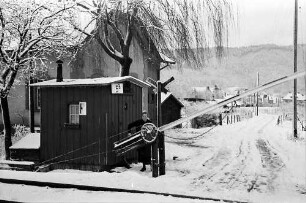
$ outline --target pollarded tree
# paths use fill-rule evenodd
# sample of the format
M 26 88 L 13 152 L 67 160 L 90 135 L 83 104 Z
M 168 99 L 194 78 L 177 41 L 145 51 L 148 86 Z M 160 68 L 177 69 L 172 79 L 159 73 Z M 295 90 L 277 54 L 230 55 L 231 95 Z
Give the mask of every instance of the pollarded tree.
M 4 128 L 5 136 L 5 145 L 6 159 L 10 159 L 9 148 L 11 145 L 11 126 L 8 102 L 7 98 L 14 83 L 19 76 L 24 76 L 29 77 L 29 74 L 35 75 L 36 71 L 43 71 L 46 67 L 44 61 L 45 56 L 51 54 L 65 54 L 65 50 L 77 41 L 73 41 L 73 32 L 76 30 L 69 31 L 68 26 L 73 18 L 73 5 L 68 5 L 63 2 L 50 3 L 50 1 L 20 0 L 2 0 L 0 4 L 0 89 L 1 105 Z
M 207 48 L 211 46 L 215 46 L 219 57 L 222 53 L 223 45 L 227 40 L 228 26 L 233 19 L 231 4 L 228 0 L 94 0 L 90 3 L 87 1 L 80 1 L 76 3 L 81 10 L 90 14 L 91 18 L 88 23 L 93 25 L 94 29 L 89 32 L 74 23 L 74 27 L 81 32 L 91 38 L 95 38 L 107 54 L 115 60 L 119 62 L 121 66 L 120 76 L 129 75 L 130 67 L 133 60 L 130 56 L 129 51 L 132 39 L 137 33 L 141 33 L 142 36 L 152 41 L 159 52 L 167 52 L 177 59 L 188 60 L 199 66 L 203 60 L 203 55 L 199 53 L 199 49 Z M 116 40 L 112 40 L 113 35 L 116 36 Z

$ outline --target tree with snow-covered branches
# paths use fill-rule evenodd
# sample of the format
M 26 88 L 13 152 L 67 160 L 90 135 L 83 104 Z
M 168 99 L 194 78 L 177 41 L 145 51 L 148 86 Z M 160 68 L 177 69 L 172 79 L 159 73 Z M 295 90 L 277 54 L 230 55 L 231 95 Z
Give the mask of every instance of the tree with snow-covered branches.
M 9 148 L 11 145 L 11 126 L 8 102 L 7 98 L 14 83 L 19 76 L 30 76 L 29 74 L 35 75 L 36 71 L 43 71 L 46 67 L 44 61 L 46 55 L 51 54 L 56 54 L 61 55 L 75 43 L 74 29 L 68 29 L 73 19 L 73 5 L 69 5 L 64 2 L 39 1 L 29 0 L 24 1 L 18 0 L 3 0 L 0 4 L 0 92 L 0 96 L 5 138 L 5 147 L 6 159 L 10 159 Z

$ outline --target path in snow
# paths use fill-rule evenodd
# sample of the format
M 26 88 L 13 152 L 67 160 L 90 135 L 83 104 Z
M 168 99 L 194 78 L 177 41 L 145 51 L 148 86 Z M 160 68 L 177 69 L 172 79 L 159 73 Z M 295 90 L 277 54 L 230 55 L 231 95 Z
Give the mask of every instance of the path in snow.
M 176 168 L 180 169 L 183 177 L 184 168 L 188 171 L 187 175 L 192 177 L 193 180 L 191 185 L 196 191 L 200 188 L 204 191 L 216 192 L 225 191 L 241 191 L 249 193 L 254 192 L 262 193 L 293 192 L 304 193 L 305 191 L 305 162 L 305 146 L 304 142 L 296 142 L 289 139 L 289 130 L 276 125 L 277 116 L 265 115 L 229 126 L 223 126 L 214 130 L 214 132 L 204 135 L 202 139 L 194 142 L 183 143 L 183 146 L 192 148 L 193 149 L 186 158 L 181 160 L 181 164 Z M 185 168 L 190 165 L 190 170 Z M 188 136 L 186 132 L 183 136 Z M 176 142 L 170 139 L 170 141 Z

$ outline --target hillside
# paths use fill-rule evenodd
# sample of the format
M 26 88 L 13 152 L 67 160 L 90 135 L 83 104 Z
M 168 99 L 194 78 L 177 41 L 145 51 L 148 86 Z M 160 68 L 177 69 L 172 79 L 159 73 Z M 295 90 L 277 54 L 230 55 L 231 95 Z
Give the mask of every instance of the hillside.
M 219 60 L 214 57 L 208 58 L 206 65 L 200 70 L 195 70 L 184 64 L 178 64 L 169 68 L 162 70 L 161 75 L 163 81 L 174 75 L 175 81 L 169 85 L 170 90 L 178 97 L 186 97 L 190 95 L 191 87 L 196 86 L 212 86 L 216 84 L 223 89 L 233 86 L 239 86 L 249 88 L 255 88 L 257 71 L 260 75 L 260 85 L 270 81 L 284 76 L 293 72 L 293 47 L 287 46 L 266 45 L 256 46 L 237 48 L 228 48 L 222 60 Z M 298 71 L 302 71 L 305 70 L 306 60 L 306 45 L 299 45 L 298 50 Z M 292 83 L 286 83 L 268 90 L 267 92 L 285 94 L 292 90 Z M 305 83 L 303 78 L 298 79 L 298 92 L 305 92 Z

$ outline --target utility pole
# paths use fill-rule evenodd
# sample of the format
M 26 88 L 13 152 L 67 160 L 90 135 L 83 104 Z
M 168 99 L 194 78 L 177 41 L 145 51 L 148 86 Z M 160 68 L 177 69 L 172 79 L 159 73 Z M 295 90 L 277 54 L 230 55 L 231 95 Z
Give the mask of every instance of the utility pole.
M 159 163 L 158 158 L 158 149 L 159 135 L 157 135 L 157 137 L 155 141 L 153 142 L 152 147 L 152 177 L 158 177 L 159 170 L 158 163 Z M 159 81 L 157 81 L 157 127 L 160 127 L 161 123 L 160 121 L 161 103 L 161 82 Z
M 259 104 L 259 100 L 258 102 L 259 98 L 259 94 L 257 91 L 256 96 L 256 110 L 255 115 L 258 116 L 259 114 L 258 110 Z M 259 72 L 257 72 L 257 76 L 256 85 L 258 88 L 259 84 Z
M 159 175 L 165 175 L 165 149 L 164 132 L 158 132 L 158 138 L 159 144 L 158 142 L 159 156 Z M 161 101 L 161 97 L 162 85 L 163 85 L 159 80 L 157 83 L 158 90 L 157 103 L 158 103 L 157 108 L 157 119 L 158 127 L 162 126 L 162 118 Z
M 304 101 L 304 121 L 303 125 L 305 133 L 304 135 L 306 136 L 306 101 Z M 305 86 L 305 90 L 304 95 L 305 93 L 305 99 L 306 97 L 306 74 L 304 77 Z M 304 64 L 305 68 L 305 72 L 306 70 L 306 63 Z
M 34 83 L 33 82 L 33 78 L 34 77 L 30 76 L 30 80 L 28 84 L 29 98 L 29 106 L 30 122 L 30 132 L 33 133 L 34 133 L 35 129 L 34 128 L 35 123 L 34 116 L 35 116 L 34 109 L 35 108 L 34 101 L 34 87 L 30 87 L 30 84 Z
M 158 135 L 156 141 L 158 145 L 158 167 L 156 167 L 155 170 L 153 166 L 153 170 L 152 175 L 154 177 L 157 177 L 159 172 L 159 175 L 165 175 L 166 171 L 165 170 L 165 147 L 164 132 L 158 132 Z M 166 94 L 168 91 L 165 87 L 171 82 L 175 79 L 174 78 L 173 76 L 166 81 L 162 83 L 161 81 L 157 81 L 157 127 L 158 127 L 162 126 L 162 118 L 161 99 L 161 94 L 162 92 Z M 160 169 L 156 172 L 154 171 L 158 169 Z
M 295 0 L 295 4 L 294 21 L 294 73 L 297 72 L 297 42 L 298 18 L 298 0 Z M 297 79 L 294 79 L 293 97 L 293 134 L 294 138 L 297 138 Z

